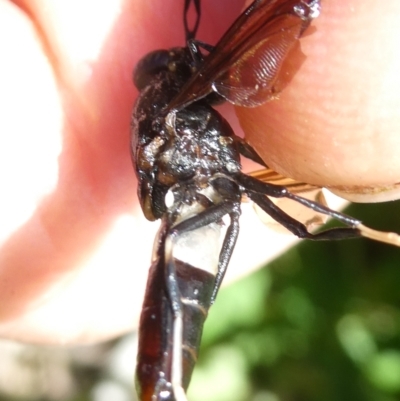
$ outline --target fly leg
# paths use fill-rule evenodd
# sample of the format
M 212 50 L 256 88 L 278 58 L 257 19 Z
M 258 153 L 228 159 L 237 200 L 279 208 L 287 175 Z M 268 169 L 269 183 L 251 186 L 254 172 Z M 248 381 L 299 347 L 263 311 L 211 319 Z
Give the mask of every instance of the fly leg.
M 216 276 L 212 299 L 214 300 L 222 281 L 236 242 L 238 236 L 239 230 L 240 204 L 240 200 L 228 200 L 207 208 L 202 212 L 177 224 L 171 231 L 166 241 L 166 261 L 168 268 L 168 283 L 171 283 L 169 290 L 173 310 L 179 310 L 180 303 L 179 290 L 176 281 L 176 273 L 172 254 L 173 242 L 175 238 L 182 234 L 208 225 L 220 221 L 224 215 L 229 215 L 231 221 L 226 232 L 219 256 L 218 269 Z
M 352 238 L 361 237 L 360 231 L 356 228 L 361 222 L 351 217 L 332 210 L 322 205 L 300 197 L 290 193 L 286 187 L 263 182 L 245 174 L 239 173 L 237 177 L 239 183 L 243 185 L 247 191 L 246 194 L 260 207 L 275 220 L 286 228 L 295 235 L 300 238 L 316 240 L 330 240 Z M 351 227 L 329 229 L 315 234 L 310 233 L 303 224 L 298 221 L 287 214 L 271 201 L 268 196 L 279 198 L 285 197 L 299 202 L 316 211 L 333 217 Z
M 174 396 L 176 401 L 188 401 L 184 390 L 182 386 L 182 379 L 183 375 L 182 368 L 182 363 L 183 359 L 182 355 L 183 337 L 183 311 L 179 287 L 178 284 L 175 264 L 173 260 L 173 242 L 175 237 L 179 234 L 174 230 L 166 237 L 165 244 L 166 282 L 167 290 L 173 313 L 173 333 L 171 378 L 171 382 Z
M 248 193 L 249 198 L 253 200 L 256 204 L 268 214 L 276 221 L 286 228 L 296 236 L 303 239 L 318 240 L 336 240 L 354 238 L 360 237 L 361 235 L 360 231 L 356 228 L 352 227 L 336 228 L 329 229 L 318 233 L 313 234 L 308 231 L 305 225 L 290 216 L 272 202 L 267 196 L 253 193 Z
M 218 292 L 224 277 L 237 240 L 239 232 L 239 219 L 241 212 L 240 207 L 240 203 L 236 203 L 229 214 L 231 222 L 227 229 L 221 250 L 219 257 L 218 270 L 215 279 L 214 287 L 211 299 L 211 303 L 214 303 Z
M 172 362 L 172 376 L 171 380 L 174 394 L 177 401 L 186 401 L 186 396 L 182 384 L 182 376 L 183 378 L 182 365 L 183 327 L 183 310 L 181 297 L 176 272 L 176 268 L 173 255 L 173 249 L 174 243 L 179 236 L 183 234 L 208 225 L 212 223 L 216 223 L 220 221 L 224 215 L 238 214 L 235 212 L 240 206 L 239 202 L 228 200 L 209 207 L 200 213 L 181 222 L 172 228 L 166 238 L 165 243 L 166 283 L 174 318 L 173 327 Z M 237 238 L 238 228 L 237 217 L 230 219 L 236 223 L 231 223 L 228 229 L 230 233 L 229 240 L 225 238 L 221 253 L 225 255 L 223 259 L 224 260 L 225 270 Z
M 240 201 L 227 201 L 211 207 L 207 209 L 198 215 L 186 220 L 174 227 L 174 231 L 179 229 L 179 233 L 175 235 L 177 236 L 182 233 L 203 227 L 209 224 L 218 222 L 224 215 L 229 215 L 230 219 L 230 223 L 225 234 L 218 261 L 218 267 L 211 299 L 211 303 L 214 303 L 215 299 L 224 277 L 238 237 L 239 231 L 239 218 L 241 213 L 240 206 Z
M 211 45 L 205 42 L 192 38 L 188 40 L 187 41 L 187 47 L 188 47 L 191 54 L 192 59 L 194 60 L 197 65 L 199 65 L 203 62 L 204 58 L 203 54 L 201 52 L 200 48 L 202 48 L 206 50 L 206 51 L 210 53 L 214 50 L 214 46 Z
M 186 41 L 193 39 L 196 35 L 197 30 L 200 22 L 201 14 L 201 4 L 200 6 L 201 1 L 199 0 L 185 0 L 184 9 L 184 19 L 183 17 L 184 25 L 185 29 Z M 196 13 L 196 20 L 193 28 L 191 29 L 189 28 L 188 17 L 188 12 L 192 3 L 195 9 Z
M 376 231 L 365 226 L 357 219 L 339 212 L 333 210 L 316 202 L 301 197 L 292 193 L 285 187 L 266 183 L 241 173 L 236 174 L 237 182 L 245 188 L 248 196 L 269 215 L 298 237 L 314 240 L 334 240 L 351 238 L 364 237 L 398 246 L 400 246 L 400 236 L 396 233 Z M 270 201 L 267 196 L 278 198 L 286 198 L 291 199 L 315 211 L 329 216 L 348 226 L 344 228 L 336 228 L 330 229 L 314 234 L 309 233 L 305 226 L 288 215 Z

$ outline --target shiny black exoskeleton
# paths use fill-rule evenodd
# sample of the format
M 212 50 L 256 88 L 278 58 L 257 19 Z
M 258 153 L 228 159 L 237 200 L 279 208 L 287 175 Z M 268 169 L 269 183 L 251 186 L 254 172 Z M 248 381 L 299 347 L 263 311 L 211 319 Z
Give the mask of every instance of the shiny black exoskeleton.
M 286 187 L 263 182 L 241 172 L 240 159 L 241 155 L 263 164 L 256 152 L 243 140 L 235 135 L 228 123 L 212 106 L 221 96 L 237 104 L 256 105 L 274 93 L 274 79 L 292 44 L 297 42 L 319 10 L 319 0 L 256 0 L 238 19 L 214 48 L 192 40 L 194 32 L 187 29 L 188 47 L 155 51 L 144 57 L 135 68 L 134 81 L 140 93 L 133 111 L 131 152 L 139 183 L 138 194 L 145 217 L 150 220 L 161 219 L 161 227 L 156 241 L 139 328 L 139 349 L 137 371 L 137 384 L 140 401 L 186 401 L 185 394 L 198 353 L 203 325 L 209 308 L 216 296 L 234 248 L 239 231 L 239 218 L 242 195 L 246 195 L 274 219 L 299 237 L 320 240 L 340 239 L 360 236 L 359 221 L 289 192 Z M 289 216 L 272 202 L 269 197 L 292 199 L 318 212 L 334 217 L 350 227 L 327 230 L 316 234 L 309 233 L 303 224 Z M 258 81 L 260 76 L 273 76 L 268 86 Z M 254 86 L 246 87 L 239 81 L 243 75 Z M 206 58 L 200 54 L 199 45 L 211 52 Z M 213 70 L 213 78 L 208 82 L 204 71 Z M 229 216 L 229 224 L 223 222 L 224 216 Z M 200 0 L 192 0 L 199 8 Z M 274 40 L 267 41 L 269 32 Z M 191 0 L 185 0 L 185 7 L 190 4 Z
M 148 290 L 140 325 L 140 348 L 148 350 L 139 354 L 137 376 L 141 400 L 151 400 L 154 394 L 169 393 L 174 400 L 171 388 L 172 379 L 173 331 L 173 316 L 177 313 L 182 314 L 184 322 L 182 342 L 185 348 L 182 359 L 185 366 L 182 380 L 183 388 L 187 387 L 199 348 L 203 322 L 221 281 L 237 238 L 241 196 L 240 185 L 230 178 L 231 173 L 240 173 L 240 149 L 247 149 L 247 145 L 235 135 L 226 120 L 204 99 L 166 117 L 161 116 L 163 109 L 178 92 L 190 74 L 189 53 L 185 47 L 167 52 L 151 53 L 138 65 L 135 81 L 142 83 L 141 68 L 145 67 L 147 72 L 149 63 L 161 61 L 162 65 L 156 67 L 150 85 L 144 86 L 134 109 L 132 147 L 139 183 L 138 194 L 145 216 L 150 220 L 163 219 L 156 255 L 149 276 Z M 232 217 L 221 251 L 217 249 L 215 267 L 196 266 L 188 260 L 177 257 L 165 260 L 165 242 L 168 235 L 179 237 L 185 232 L 212 225 L 220 225 L 221 218 L 227 214 Z M 204 231 L 196 241 L 207 242 L 209 232 Z M 210 239 L 218 242 L 218 234 Z M 167 193 L 171 198 L 170 203 L 166 202 Z M 221 254 L 218 268 L 218 252 Z M 174 312 L 171 307 L 171 298 L 174 305 Z M 165 280 L 172 275 L 172 281 Z M 171 271 L 169 276 L 164 269 Z M 200 248 L 201 253 L 208 252 Z

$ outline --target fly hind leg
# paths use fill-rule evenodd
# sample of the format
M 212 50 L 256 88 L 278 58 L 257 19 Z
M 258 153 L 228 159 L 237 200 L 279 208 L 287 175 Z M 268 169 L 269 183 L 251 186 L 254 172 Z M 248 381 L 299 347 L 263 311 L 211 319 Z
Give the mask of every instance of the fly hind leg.
M 307 229 L 305 225 L 290 216 L 272 202 L 269 198 L 264 195 L 249 193 L 248 196 L 262 209 L 276 221 L 286 228 L 292 233 L 298 237 L 303 239 L 318 240 L 339 240 L 343 239 L 356 238 L 361 236 L 360 231 L 354 227 L 342 227 L 329 229 L 316 233 L 310 233 Z
M 305 238 L 313 240 L 335 240 L 361 237 L 366 237 L 378 241 L 391 244 L 391 245 L 400 246 L 400 236 L 396 233 L 376 231 L 365 226 L 359 220 L 352 217 L 336 211 L 318 203 L 301 197 L 290 192 L 286 187 L 263 182 L 239 172 L 235 177 L 238 183 L 244 187 L 246 194 L 268 214 L 294 234 L 301 238 Z M 327 215 L 348 226 L 343 228 L 335 228 L 326 230 L 315 234 L 309 233 L 305 226 L 301 223 L 288 215 L 270 201 L 267 196 L 278 198 L 287 198 L 299 203 L 319 213 Z

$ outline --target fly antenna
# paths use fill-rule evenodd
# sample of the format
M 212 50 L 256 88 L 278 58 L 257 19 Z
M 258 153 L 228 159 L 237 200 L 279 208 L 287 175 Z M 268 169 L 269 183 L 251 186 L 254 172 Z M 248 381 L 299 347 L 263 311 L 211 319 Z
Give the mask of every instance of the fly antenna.
M 186 42 L 195 38 L 200 22 L 201 12 L 201 5 L 200 7 L 201 0 L 185 0 L 183 20 L 184 20 L 185 34 L 186 38 Z M 190 28 L 188 19 L 191 7 L 191 5 L 193 5 L 195 13 L 196 13 L 196 19 L 193 28 Z

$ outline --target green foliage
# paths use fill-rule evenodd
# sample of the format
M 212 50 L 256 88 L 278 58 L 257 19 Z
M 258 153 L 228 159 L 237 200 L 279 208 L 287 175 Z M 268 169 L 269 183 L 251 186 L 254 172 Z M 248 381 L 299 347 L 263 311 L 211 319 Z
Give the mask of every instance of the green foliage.
M 201 354 L 189 392 L 191 401 L 355 401 L 394 401 L 400 398 L 400 249 L 365 239 L 337 242 L 303 243 L 263 269 L 222 291 L 211 311 L 206 326 Z M 345 211 L 373 228 L 400 232 L 400 203 L 387 204 L 354 206 Z

